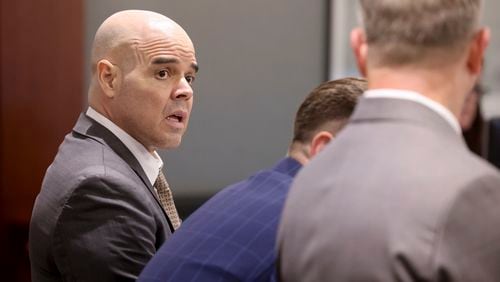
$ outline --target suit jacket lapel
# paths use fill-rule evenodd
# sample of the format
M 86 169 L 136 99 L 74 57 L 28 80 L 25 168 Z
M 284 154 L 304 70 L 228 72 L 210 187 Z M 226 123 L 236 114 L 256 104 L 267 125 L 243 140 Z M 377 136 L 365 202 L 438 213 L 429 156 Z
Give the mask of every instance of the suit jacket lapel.
M 95 140 L 100 143 L 108 146 L 130 166 L 139 177 L 158 203 L 169 224 L 171 224 L 166 213 L 163 209 L 156 193 L 141 165 L 126 146 L 109 130 L 84 114 L 81 114 L 73 130 L 74 132 Z

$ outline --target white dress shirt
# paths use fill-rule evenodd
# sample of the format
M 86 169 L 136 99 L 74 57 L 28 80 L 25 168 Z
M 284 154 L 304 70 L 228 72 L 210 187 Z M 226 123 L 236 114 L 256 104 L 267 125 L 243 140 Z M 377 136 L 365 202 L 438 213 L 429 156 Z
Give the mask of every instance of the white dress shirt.
M 92 108 L 90 106 L 86 112 L 87 116 L 93 119 L 100 124 L 112 132 L 132 153 L 139 163 L 143 169 L 152 186 L 157 179 L 160 170 L 163 166 L 163 162 L 157 152 L 150 153 L 143 145 L 107 118 L 96 111 Z
M 400 99 L 412 101 L 423 105 L 435 112 L 450 124 L 450 126 L 458 133 L 456 134 L 461 134 L 461 129 L 458 121 L 456 117 L 445 107 L 439 103 L 416 92 L 407 90 L 393 89 L 371 89 L 373 90 L 368 90 L 362 95 L 366 98 L 385 98 Z

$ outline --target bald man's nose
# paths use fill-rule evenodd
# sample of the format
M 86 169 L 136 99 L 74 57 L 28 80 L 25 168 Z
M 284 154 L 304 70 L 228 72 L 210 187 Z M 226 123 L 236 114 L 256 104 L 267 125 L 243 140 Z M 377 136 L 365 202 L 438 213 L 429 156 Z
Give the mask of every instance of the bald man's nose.
M 186 100 L 190 99 L 193 95 L 193 91 L 191 86 L 184 77 L 179 82 L 176 89 L 173 92 L 173 97 L 171 97 L 175 100 L 180 100 L 184 99 Z

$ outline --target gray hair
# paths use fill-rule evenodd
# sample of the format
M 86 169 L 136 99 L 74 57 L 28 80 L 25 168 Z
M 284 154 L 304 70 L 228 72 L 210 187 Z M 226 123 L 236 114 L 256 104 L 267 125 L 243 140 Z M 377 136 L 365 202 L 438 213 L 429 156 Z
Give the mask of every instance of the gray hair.
M 482 0 L 360 0 L 362 23 L 364 27 L 367 42 L 369 46 L 369 62 L 376 65 L 398 65 L 436 63 L 441 63 L 455 59 L 457 55 L 461 54 L 478 29 L 480 11 L 482 4 Z

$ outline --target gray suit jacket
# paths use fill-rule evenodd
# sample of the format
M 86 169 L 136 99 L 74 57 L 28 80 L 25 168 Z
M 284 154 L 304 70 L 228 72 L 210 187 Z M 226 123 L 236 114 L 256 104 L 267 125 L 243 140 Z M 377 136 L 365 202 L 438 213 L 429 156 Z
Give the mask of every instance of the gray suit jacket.
M 359 103 L 350 123 L 322 153 L 300 172 L 293 185 L 286 204 L 279 233 L 280 273 L 284 281 L 385 281 L 453 281 L 488 282 L 500 281 L 500 176 L 498 171 L 468 151 L 462 139 L 441 116 L 419 103 L 399 99 L 363 98 Z
M 66 136 L 53 162 L 47 171 L 39 194 L 35 202 L 31 220 L 29 238 L 29 248 L 33 281 L 135 281 L 141 270 L 171 233 L 168 220 L 145 173 L 137 160 L 121 141 L 108 130 L 82 113 L 72 132 Z

